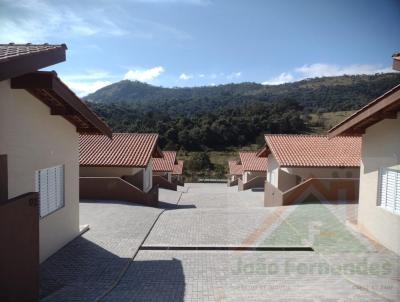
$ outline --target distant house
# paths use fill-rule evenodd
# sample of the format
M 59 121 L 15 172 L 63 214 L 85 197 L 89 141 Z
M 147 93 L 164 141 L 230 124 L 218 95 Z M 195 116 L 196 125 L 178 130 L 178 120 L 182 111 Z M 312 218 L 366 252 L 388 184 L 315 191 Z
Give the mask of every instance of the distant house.
M 55 72 L 37 70 L 65 60 L 66 45 L 34 45 L 0 44 L 0 205 L 1 223 L 7 223 L 6 229 L 2 224 L 1 231 L 14 232 L 12 236 L 8 235 L 2 238 L 14 238 L 1 244 L 11 248 L 15 242 L 21 241 L 15 250 L 9 250 L 10 254 L 2 253 L 2 261 L 12 261 L 6 257 L 18 257 L 24 267 L 20 272 L 29 272 L 30 258 L 35 257 L 42 262 L 68 242 L 80 234 L 79 217 L 79 134 L 90 133 L 102 134 L 108 140 L 111 135 L 111 131 L 60 79 Z M 18 271 L 18 263 L 14 260 L 12 263 Z M 26 277 L 34 284 L 34 277 Z M 34 249 L 39 244 L 38 255 Z M 9 274 L 7 278 L 12 279 L 13 274 Z M 19 283 L 25 277 L 19 276 Z M 30 255 L 21 256 L 25 252 Z M 0 264 L 3 272 L 4 265 Z
M 267 159 L 263 157 L 259 157 L 256 152 L 239 152 L 240 161 L 237 164 L 242 166 L 242 177 L 238 179 L 238 190 L 245 190 L 255 188 L 263 188 L 266 177 L 267 165 Z
M 183 160 L 178 160 L 177 164 L 175 164 L 173 169 L 172 176 L 172 182 L 177 184 L 181 186 L 184 186 L 184 180 L 183 176 L 184 162 Z
M 333 140 L 348 135 L 360 135 L 362 140 L 361 155 L 360 188 L 358 212 L 358 225 L 360 230 L 396 253 L 400 255 L 400 136 L 400 84 L 359 110 L 329 131 L 329 135 Z M 398 63 L 394 62 L 394 67 L 400 69 Z M 394 60 L 400 59 L 398 55 Z
M 90 199 L 109 199 L 124 200 L 154 205 L 158 200 L 158 190 L 157 186 L 153 186 L 152 157 L 161 157 L 163 156 L 158 146 L 158 134 L 124 133 L 114 133 L 111 140 L 103 135 L 80 135 L 80 155 L 79 159 L 80 169 L 81 198 Z
M 265 138 L 266 144 L 264 149 L 259 152 L 258 156 L 266 157 L 268 161 L 268 167 L 267 180 L 265 184 L 265 206 L 273 206 L 298 202 L 306 198 L 309 193 L 322 200 L 336 199 L 339 189 L 347 196 L 338 196 L 343 199 L 356 200 L 359 174 L 361 140 L 357 137 L 343 137 L 330 139 L 326 136 L 310 135 L 267 134 Z M 331 188 L 336 188 L 332 192 Z
M 173 178 L 174 166 L 179 164 L 176 158 L 176 151 L 162 151 L 163 157 L 153 159 L 153 182 L 158 184 L 160 188 L 161 187 L 166 189 L 177 190 L 177 183 L 173 182 Z
M 242 165 L 238 164 L 239 163 L 235 160 L 231 160 L 233 161 L 228 161 L 229 172 L 228 175 L 228 186 L 233 186 L 238 184 L 238 180 L 242 177 L 243 169 L 242 170 Z
M 176 157 L 176 152 L 174 151 L 162 151 L 164 157 L 156 158 L 153 161 L 153 174 L 156 175 L 161 176 L 168 180 L 170 183 L 172 180 L 172 174 L 174 167 L 175 164 L 178 164 Z

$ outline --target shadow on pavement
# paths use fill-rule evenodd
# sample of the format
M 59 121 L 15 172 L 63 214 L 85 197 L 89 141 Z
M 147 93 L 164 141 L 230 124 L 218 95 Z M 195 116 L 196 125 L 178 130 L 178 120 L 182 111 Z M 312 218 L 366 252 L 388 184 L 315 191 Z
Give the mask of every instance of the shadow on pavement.
M 182 205 L 171 203 L 160 201 L 159 200 L 158 207 L 158 208 L 163 209 L 169 210 L 172 209 L 187 209 L 196 208 L 196 206 L 192 204 L 188 205 Z
M 120 301 L 146 301 L 170 296 L 170 301 L 183 301 L 185 289 L 185 281 L 181 262 L 177 260 L 149 261 L 134 261 L 130 258 L 122 258 L 110 252 L 106 249 L 82 237 L 78 237 L 40 265 L 40 300 L 45 301 L 93 301 L 108 293 L 105 300 L 110 296 Z M 122 274 L 122 277 L 115 288 L 108 292 Z

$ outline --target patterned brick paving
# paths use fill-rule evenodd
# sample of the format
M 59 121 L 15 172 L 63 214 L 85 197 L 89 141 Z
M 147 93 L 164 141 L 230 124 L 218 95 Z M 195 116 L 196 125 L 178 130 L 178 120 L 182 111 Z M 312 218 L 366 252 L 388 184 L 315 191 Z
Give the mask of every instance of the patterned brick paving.
M 91 230 L 64 248 L 42 265 L 42 294 L 46 301 L 93 301 L 100 297 L 105 301 L 274 301 L 278 299 L 282 301 L 397 301 L 400 294 L 400 257 L 375 244 L 346 226 L 346 220 L 355 220 L 356 205 L 308 204 L 297 206 L 270 208 L 262 208 L 262 192 L 239 192 L 222 184 L 190 184 L 176 192 L 161 190 L 160 195 L 164 210 L 143 245 L 218 246 L 226 245 L 273 246 L 312 246 L 315 251 L 258 251 L 254 252 L 234 251 L 160 251 L 142 250 L 131 260 L 162 209 L 157 209 L 120 203 L 81 203 L 81 223 L 90 223 Z

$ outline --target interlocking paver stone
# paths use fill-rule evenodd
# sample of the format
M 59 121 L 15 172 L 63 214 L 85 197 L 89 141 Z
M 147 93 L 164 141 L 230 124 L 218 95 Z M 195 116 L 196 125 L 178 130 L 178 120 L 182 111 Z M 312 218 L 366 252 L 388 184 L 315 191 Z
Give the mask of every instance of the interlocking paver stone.
M 327 263 L 314 252 L 225 252 L 205 251 L 199 252 L 177 251 L 140 251 L 133 264 L 113 291 L 103 301 L 265 301 L 281 299 L 288 301 L 307 301 L 342 298 L 348 301 L 381 301 L 381 297 L 362 289 L 358 289 L 340 276 L 332 273 L 320 274 L 316 267 L 313 271 L 309 270 L 315 263 L 323 265 Z
M 357 205 L 343 203 L 335 204 L 322 204 L 316 203 L 270 208 L 263 208 L 263 192 L 237 192 L 237 188 L 219 184 L 188 184 L 177 191 L 160 190 L 160 209 L 122 203 L 81 203 L 81 223 L 90 223 L 91 230 L 65 247 L 42 265 L 42 296 L 49 301 L 93 301 L 101 296 L 103 301 L 331 301 L 377 301 L 388 300 L 397 301 L 400 294 L 400 257 L 369 240 L 346 225 L 346 221 L 356 221 Z M 159 215 L 159 219 L 143 244 L 148 247 L 153 246 L 311 246 L 315 251 L 214 251 L 140 250 L 132 262 L 132 258 Z
M 92 301 L 106 291 L 111 284 L 119 277 L 121 273 L 130 263 L 131 259 L 138 249 L 161 210 L 122 202 L 80 203 L 80 219 L 81 223 L 90 225 L 90 230 L 70 243 L 44 262 L 41 266 L 41 296 L 44 301 Z

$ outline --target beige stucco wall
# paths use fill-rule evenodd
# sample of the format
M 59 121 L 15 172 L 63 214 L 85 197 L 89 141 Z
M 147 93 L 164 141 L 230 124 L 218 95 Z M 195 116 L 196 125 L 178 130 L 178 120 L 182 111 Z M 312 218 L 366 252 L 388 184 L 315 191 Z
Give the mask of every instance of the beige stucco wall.
M 300 176 L 303 181 L 309 178 L 359 178 L 359 168 L 282 168 L 282 170 L 288 173 Z
M 172 180 L 172 172 L 166 172 L 156 171 L 158 172 L 153 171 L 153 173 L 152 171 L 153 175 L 156 175 L 164 177 L 169 181 L 171 182 Z
M 265 172 L 248 171 L 244 171 L 242 175 L 243 177 L 243 183 L 245 183 L 256 177 L 260 176 L 264 176 L 266 175 Z
M 121 177 L 125 175 L 133 175 L 143 170 L 143 191 L 147 193 L 147 192 L 151 190 L 152 186 L 152 162 L 151 160 L 146 168 L 137 168 L 115 167 L 80 167 L 80 176 L 83 177 Z
M 298 184 L 298 180 L 303 181 L 307 179 L 312 177 L 317 178 L 348 178 L 349 175 L 352 178 L 359 178 L 360 168 L 280 168 L 278 163 L 273 155 L 269 153 L 268 158 L 268 162 L 267 181 L 283 192 L 289 189 Z
M 35 171 L 58 165 L 64 165 L 65 179 L 65 206 L 53 213 L 40 220 L 40 262 L 44 260 L 79 234 L 79 172 L 78 159 L 79 137 L 74 126 L 63 118 L 59 116 L 52 116 L 48 107 L 24 90 L 10 88 L 9 80 L 0 82 L 0 154 L 8 154 L 9 199 L 35 190 Z
M 369 235 L 377 240 L 385 246 L 400 255 L 400 216 L 392 213 L 382 208 L 377 204 L 378 198 L 378 174 L 380 168 L 391 167 L 400 170 L 400 113 L 397 119 L 386 119 L 368 128 L 362 139 L 362 160 L 360 178 L 360 189 L 358 215 L 358 222 L 361 228 Z
M 85 167 L 81 166 L 80 169 L 80 176 L 83 177 L 121 177 L 125 175 L 133 175 L 139 172 L 143 168 L 139 168 L 117 167 Z

